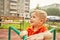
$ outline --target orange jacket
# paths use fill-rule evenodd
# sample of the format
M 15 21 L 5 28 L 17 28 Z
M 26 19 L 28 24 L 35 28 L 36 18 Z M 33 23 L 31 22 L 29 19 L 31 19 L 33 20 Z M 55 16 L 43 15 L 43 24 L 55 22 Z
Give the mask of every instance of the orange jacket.
M 39 26 L 41 27 L 37 30 L 35 31 L 34 32 L 33 27 L 29 27 L 27 30 L 28 34 L 28 36 L 36 34 L 43 32 L 44 32 L 48 29 L 44 26 Z

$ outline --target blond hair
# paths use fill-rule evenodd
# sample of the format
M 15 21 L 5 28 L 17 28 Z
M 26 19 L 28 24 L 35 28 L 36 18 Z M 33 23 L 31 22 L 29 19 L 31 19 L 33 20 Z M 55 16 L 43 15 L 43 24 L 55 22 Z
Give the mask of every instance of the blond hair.
M 38 15 L 40 18 L 47 18 L 47 14 L 46 11 L 43 10 L 39 10 L 38 9 L 33 11 L 32 13 L 34 13 L 35 11 L 36 15 Z M 38 15 L 39 14 L 39 15 Z

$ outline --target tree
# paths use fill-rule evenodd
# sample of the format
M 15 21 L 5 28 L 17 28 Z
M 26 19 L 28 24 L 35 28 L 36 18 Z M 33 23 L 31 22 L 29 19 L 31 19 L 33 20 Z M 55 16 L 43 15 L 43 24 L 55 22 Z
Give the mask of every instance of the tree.
M 41 9 L 39 6 L 39 5 L 38 3 L 35 9 Z
M 56 7 L 53 8 L 49 7 L 51 8 L 47 8 L 47 10 L 46 10 L 48 14 L 49 15 L 60 16 L 60 9 Z

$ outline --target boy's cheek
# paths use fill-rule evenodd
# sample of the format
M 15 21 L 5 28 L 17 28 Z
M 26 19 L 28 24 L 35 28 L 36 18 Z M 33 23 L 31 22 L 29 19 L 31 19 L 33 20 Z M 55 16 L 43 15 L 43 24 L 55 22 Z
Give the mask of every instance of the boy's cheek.
M 32 26 L 35 24 L 31 23 L 29 24 Z
M 31 26 L 37 25 L 34 23 L 30 23 Z

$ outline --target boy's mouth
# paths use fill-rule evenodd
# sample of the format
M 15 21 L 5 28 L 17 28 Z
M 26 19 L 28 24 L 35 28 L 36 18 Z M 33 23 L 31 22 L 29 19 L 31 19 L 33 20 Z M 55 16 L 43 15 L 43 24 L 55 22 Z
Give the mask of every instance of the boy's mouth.
M 33 23 L 33 21 L 30 21 L 30 23 Z

